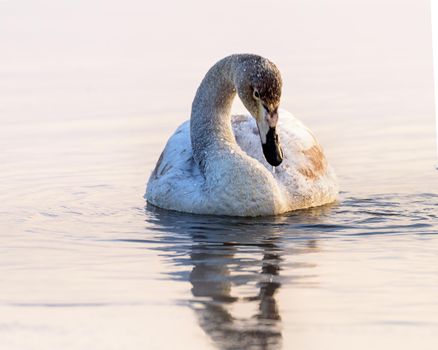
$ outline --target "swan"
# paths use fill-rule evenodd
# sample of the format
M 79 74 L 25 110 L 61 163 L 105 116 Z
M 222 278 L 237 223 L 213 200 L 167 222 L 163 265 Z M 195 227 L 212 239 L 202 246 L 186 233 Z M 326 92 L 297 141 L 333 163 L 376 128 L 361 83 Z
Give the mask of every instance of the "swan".
M 260 216 L 281 214 L 289 211 L 322 205 L 334 201 L 338 193 L 336 175 L 327 162 L 322 149 L 310 130 L 288 112 L 279 109 L 282 81 L 279 70 L 271 61 L 258 55 L 248 54 L 235 54 L 218 61 L 207 73 L 200 84 L 192 104 L 191 119 L 182 124 L 169 139 L 148 180 L 145 196 L 147 202 L 161 208 L 189 213 L 234 216 Z M 231 106 L 236 93 L 251 115 L 231 115 Z

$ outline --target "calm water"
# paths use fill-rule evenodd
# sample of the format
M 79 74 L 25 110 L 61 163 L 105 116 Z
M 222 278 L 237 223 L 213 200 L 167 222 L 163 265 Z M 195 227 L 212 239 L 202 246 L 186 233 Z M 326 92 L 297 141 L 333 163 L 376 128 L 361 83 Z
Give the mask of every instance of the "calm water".
M 412 349 L 436 349 L 438 345 L 438 179 L 435 147 L 431 50 L 428 2 L 322 0 L 275 5 L 269 17 L 261 0 L 232 5 L 234 11 L 196 1 L 173 6 L 156 4 L 78 1 L 75 5 L 52 1 L 16 3 L 0 1 L 0 123 L 0 204 L 0 345 L 2 349 L 323 349 Z M 212 63 L 231 52 L 260 52 L 279 64 L 285 83 L 282 107 L 293 112 L 315 131 L 339 177 L 342 190 L 338 203 L 276 217 L 246 219 L 198 216 L 164 211 L 148 206 L 143 199 L 146 181 L 170 133 L 189 116 L 191 99 L 201 78 Z M 254 27 L 256 17 L 266 19 L 266 27 Z

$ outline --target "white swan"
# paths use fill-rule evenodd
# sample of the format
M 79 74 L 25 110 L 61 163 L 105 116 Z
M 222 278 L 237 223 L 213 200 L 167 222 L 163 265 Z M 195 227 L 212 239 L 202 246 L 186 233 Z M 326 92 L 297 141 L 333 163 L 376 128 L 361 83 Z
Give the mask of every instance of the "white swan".
M 334 201 L 338 192 L 336 176 L 326 161 L 322 149 L 313 135 L 303 124 L 286 111 L 278 110 L 281 92 L 281 79 L 279 71 L 271 61 L 256 55 L 242 54 L 228 56 L 217 63 L 209 70 L 198 89 L 192 105 L 191 120 L 183 123 L 169 139 L 148 181 L 145 197 L 149 203 L 162 208 L 191 213 L 240 216 L 274 215 L 297 209 L 317 206 Z M 252 116 L 230 116 L 231 106 L 236 92 Z

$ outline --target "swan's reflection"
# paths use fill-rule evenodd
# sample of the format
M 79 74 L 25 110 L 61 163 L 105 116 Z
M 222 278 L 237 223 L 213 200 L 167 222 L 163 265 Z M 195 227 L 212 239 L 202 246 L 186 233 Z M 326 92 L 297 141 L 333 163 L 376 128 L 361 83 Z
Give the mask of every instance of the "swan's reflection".
M 191 269 L 188 279 L 192 286 L 193 299 L 190 304 L 196 313 L 200 326 L 211 338 L 220 349 L 280 349 L 282 341 L 280 308 L 276 299 L 276 295 L 281 287 L 282 280 L 280 275 L 285 254 L 308 252 L 318 249 L 316 241 L 312 239 L 306 239 L 302 250 L 284 249 L 283 235 L 291 217 L 261 218 L 231 218 L 189 215 L 161 210 L 154 207 L 147 206 L 148 220 L 161 235 L 160 240 L 171 243 L 163 248 L 167 255 L 173 259 L 175 264 L 190 265 Z M 180 275 L 176 278 L 187 280 L 187 275 Z M 181 235 L 186 239 L 181 241 Z
M 223 240 L 224 245 L 220 248 L 216 245 L 205 244 L 201 240 L 195 241 L 190 255 L 193 266 L 189 279 L 192 286 L 192 293 L 196 298 L 193 304 L 197 314 L 200 326 L 222 348 L 227 349 L 252 347 L 253 348 L 261 348 L 278 347 L 281 341 L 280 318 L 279 309 L 274 296 L 281 285 L 278 277 L 280 269 L 281 256 L 275 242 L 278 238 L 274 237 L 270 238 L 265 237 L 261 240 L 262 244 L 253 250 L 251 259 L 238 258 L 240 248 L 246 246 L 242 243 L 230 244 Z M 233 308 L 237 303 L 250 308 L 250 315 L 239 315 L 239 309 Z M 247 291 L 239 293 L 238 288 L 243 285 L 252 287 Z M 248 270 L 255 270 L 261 266 L 261 270 L 250 274 Z M 239 264 L 245 260 L 248 267 L 244 268 Z M 260 261 L 259 255 L 263 255 Z

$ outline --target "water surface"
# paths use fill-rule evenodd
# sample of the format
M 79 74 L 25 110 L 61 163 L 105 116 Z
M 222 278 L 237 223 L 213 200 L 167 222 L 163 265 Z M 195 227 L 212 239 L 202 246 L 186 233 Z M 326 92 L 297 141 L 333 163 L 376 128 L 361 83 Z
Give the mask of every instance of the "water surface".
M 352 349 L 410 349 L 421 342 L 421 349 L 435 349 L 438 344 L 438 264 L 438 200 L 433 107 L 432 66 L 428 1 L 409 2 L 339 0 L 274 4 L 268 17 L 262 0 L 232 4 L 233 11 L 195 1 L 182 5 L 104 2 L 25 2 L 26 6 L 7 1 L 0 2 L 0 41 L 4 49 L 0 58 L 0 147 L 0 219 L 2 243 L 0 249 L 0 345 L 6 349 L 242 349 Z M 274 217 L 245 219 L 190 215 L 161 210 L 145 204 L 143 197 L 146 181 L 169 135 L 188 117 L 195 88 L 211 64 L 231 52 L 258 52 L 277 62 L 285 82 L 282 107 L 294 113 L 316 133 L 339 177 L 342 190 L 337 203 Z M 254 26 L 254 18 L 263 18 L 268 24 L 262 28 Z

